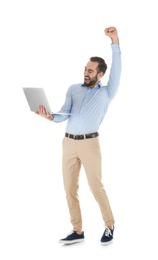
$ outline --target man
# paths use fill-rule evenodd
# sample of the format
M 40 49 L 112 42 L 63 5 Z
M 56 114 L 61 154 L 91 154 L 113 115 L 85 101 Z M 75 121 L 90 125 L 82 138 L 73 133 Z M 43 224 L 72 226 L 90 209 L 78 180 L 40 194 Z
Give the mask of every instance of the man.
M 114 229 L 114 219 L 108 198 L 102 183 L 101 162 L 101 155 L 99 143 L 98 130 L 101 123 L 105 115 L 109 105 L 116 93 L 119 85 L 121 73 L 121 54 L 117 29 L 114 27 L 109 27 L 104 30 L 106 36 L 111 37 L 112 59 L 111 69 L 108 82 L 106 86 L 102 86 L 101 79 L 106 72 L 107 66 L 104 60 L 99 57 L 91 57 L 85 68 L 84 75 L 84 83 L 70 86 L 67 92 L 65 102 L 60 111 L 60 112 L 68 114 L 62 115 L 48 113 L 44 107 L 40 104 L 37 114 L 56 123 L 68 120 L 66 128 L 66 132 L 63 141 L 63 156 L 62 160 L 63 178 L 66 197 L 70 215 L 71 223 L 73 227 L 73 231 L 66 237 L 59 240 L 60 243 L 71 244 L 76 242 L 80 242 L 84 240 L 84 233 L 82 229 L 82 218 L 80 209 L 80 205 L 77 192 L 78 192 L 78 181 L 81 165 L 83 165 L 90 188 L 95 198 L 99 205 L 100 209 L 105 225 L 105 229 L 100 241 L 103 245 L 107 245 L 111 243 L 113 239 Z

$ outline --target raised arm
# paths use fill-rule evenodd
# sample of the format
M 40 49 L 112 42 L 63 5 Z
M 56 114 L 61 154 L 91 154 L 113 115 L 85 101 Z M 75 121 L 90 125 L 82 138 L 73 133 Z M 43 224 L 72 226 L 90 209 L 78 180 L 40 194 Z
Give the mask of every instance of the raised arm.
M 107 92 L 110 99 L 112 99 L 115 95 L 117 91 L 120 81 L 121 72 L 122 68 L 121 53 L 119 43 L 119 39 L 117 29 L 114 27 L 109 27 L 104 30 L 106 36 L 110 37 L 112 44 L 111 43 L 112 53 L 112 61 L 109 78 L 107 85 Z

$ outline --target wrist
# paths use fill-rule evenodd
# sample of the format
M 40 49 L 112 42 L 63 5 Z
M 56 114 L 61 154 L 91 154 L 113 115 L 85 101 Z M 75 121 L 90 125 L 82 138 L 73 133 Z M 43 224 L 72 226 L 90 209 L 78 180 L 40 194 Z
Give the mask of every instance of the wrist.
M 119 38 L 117 37 L 113 38 L 111 38 L 112 44 L 119 44 Z
M 46 118 L 51 121 L 54 119 L 54 116 L 50 114 L 48 114 L 50 115 Z

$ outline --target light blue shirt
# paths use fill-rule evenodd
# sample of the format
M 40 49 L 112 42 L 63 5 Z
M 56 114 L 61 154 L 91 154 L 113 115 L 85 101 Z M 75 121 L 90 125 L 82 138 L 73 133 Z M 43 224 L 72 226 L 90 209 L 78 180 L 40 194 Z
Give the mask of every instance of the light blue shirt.
M 99 129 L 99 127 L 102 122 L 107 111 L 109 105 L 116 93 L 120 82 L 121 70 L 122 67 L 120 45 L 116 44 L 111 44 L 112 52 L 112 62 L 108 82 L 106 86 L 102 86 L 101 81 L 92 89 L 84 85 L 83 83 L 70 86 L 67 92 L 65 102 L 59 112 L 64 113 L 71 113 L 71 115 L 54 115 L 53 114 L 54 118 L 52 122 L 58 123 L 67 120 L 66 132 L 72 134 L 83 134 L 97 132 Z

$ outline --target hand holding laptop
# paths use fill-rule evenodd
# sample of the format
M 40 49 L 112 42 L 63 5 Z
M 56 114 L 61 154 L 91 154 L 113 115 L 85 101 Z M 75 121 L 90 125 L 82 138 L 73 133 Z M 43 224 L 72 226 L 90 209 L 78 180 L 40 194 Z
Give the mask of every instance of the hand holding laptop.
M 51 120 L 53 120 L 53 114 L 66 115 L 71 115 L 71 113 L 59 112 L 52 112 L 51 108 L 47 99 L 46 94 L 43 88 L 23 88 L 24 93 L 31 111 L 35 112 L 36 114 L 40 115 L 45 118 Z
M 53 114 L 52 116 L 49 112 L 47 112 L 44 106 L 40 105 L 39 106 L 39 110 L 35 112 L 37 114 L 47 119 L 52 121 L 54 117 L 53 118 Z

